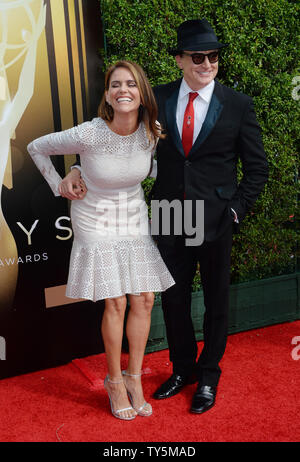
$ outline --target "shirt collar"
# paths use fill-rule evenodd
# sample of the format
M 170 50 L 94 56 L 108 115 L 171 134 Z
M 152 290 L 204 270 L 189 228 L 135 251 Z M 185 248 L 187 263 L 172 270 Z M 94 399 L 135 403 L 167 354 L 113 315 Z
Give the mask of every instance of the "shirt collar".
M 213 91 L 214 91 L 215 82 L 214 80 L 211 82 L 203 88 L 197 91 L 198 95 L 207 103 L 210 103 Z M 183 98 L 191 92 L 194 92 L 189 86 L 183 77 L 181 84 L 179 94 L 179 99 Z

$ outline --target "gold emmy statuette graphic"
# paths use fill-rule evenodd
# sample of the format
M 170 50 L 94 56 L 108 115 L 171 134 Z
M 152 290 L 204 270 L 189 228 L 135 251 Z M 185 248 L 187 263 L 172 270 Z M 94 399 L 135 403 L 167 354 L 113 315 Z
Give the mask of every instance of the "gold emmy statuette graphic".
M 38 41 L 45 27 L 45 16 L 46 8 L 43 0 L 0 0 L 0 141 L 0 205 L 1 200 L 2 184 L 10 188 L 12 184 L 11 161 L 11 141 L 15 136 L 15 131 L 23 114 L 33 94 L 35 77 L 36 56 Z M 5 220 L 0 206 L 0 313 L 10 308 L 13 302 L 18 274 L 18 267 L 16 263 L 18 259 L 17 247 L 13 236 Z M 16 73 L 18 78 L 16 83 Z

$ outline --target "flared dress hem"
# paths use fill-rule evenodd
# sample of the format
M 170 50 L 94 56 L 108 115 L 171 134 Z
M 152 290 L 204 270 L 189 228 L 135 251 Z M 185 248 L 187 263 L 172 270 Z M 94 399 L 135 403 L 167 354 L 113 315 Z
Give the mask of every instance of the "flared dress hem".
M 86 299 L 94 302 L 108 298 L 114 298 L 128 294 L 139 295 L 144 292 L 162 292 L 172 286 L 175 282 L 163 260 L 151 236 L 144 236 L 133 239 L 121 239 L 106 241 L 102 241 L 86 246 L 74 240 L 71 256 L 68 282 L 66 292 L 66 297 L 74 299 Z

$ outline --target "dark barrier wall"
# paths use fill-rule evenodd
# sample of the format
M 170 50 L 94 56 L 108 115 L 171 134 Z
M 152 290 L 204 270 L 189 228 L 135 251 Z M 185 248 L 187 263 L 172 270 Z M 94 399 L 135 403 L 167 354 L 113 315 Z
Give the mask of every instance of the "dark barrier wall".
M 0 243 L 0 378 L 65 363 L 73 358 L 104 351 L 100 335 L 100 324 L 103 304 L 67 299 L 64 295 L 72 237 L 72 227 L 70 222 L 68 201 L 62 198 L 55 198 L 27 152 L 26 147 L 31 140 L 44 134 L 69 128 L 95 116 L 102 89 L 101 63 L 97 53 L 101 46 L 102 34 L 98 0 L 15 0 L 0 2 L 0 178 L 1 182 Z M 77 156 L 72 156 L 52 158 L 62 178 Z

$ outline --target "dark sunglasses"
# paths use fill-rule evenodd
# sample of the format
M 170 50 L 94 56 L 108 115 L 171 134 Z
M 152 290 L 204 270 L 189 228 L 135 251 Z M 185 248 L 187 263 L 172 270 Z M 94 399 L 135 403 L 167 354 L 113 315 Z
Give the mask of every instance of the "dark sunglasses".
M 218 61 L 219 57 L 219 53 L 218 51 L 214 51 L 210 53 L 206 54 L 202 53 L 187 53 L 183 51 L 182 54 L 186 55 L 191 57 L 194 64 L 198 65 L 203 63 L 205 59 L 205 57 L 207 57 L 210 63 L 214 63 Z

